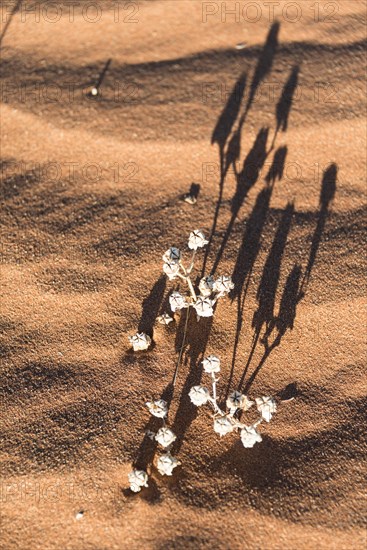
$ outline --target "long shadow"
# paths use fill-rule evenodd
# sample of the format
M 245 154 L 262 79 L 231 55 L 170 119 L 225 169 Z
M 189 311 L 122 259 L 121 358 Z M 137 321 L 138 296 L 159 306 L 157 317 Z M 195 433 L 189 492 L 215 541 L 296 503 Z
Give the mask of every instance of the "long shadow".
M 296 316 L 296 309 L 299 302 L 304 296 L 303 292 L 300 289 L 301 274 L 302 272 L 300 264 L 295 264 L 287 278 L 284 288 L 280 303 L 278 315 L 272 318 L 268 324 L 267 329 L 262 340 L 264 347 L 264 353 L 260 360 L 258 365 L 252 374 L 244 387 L 244 391 L 248 392 L 258 373 L 273 350 L 280 345 L 282 339 L 286 332 L 293 329 Z M 276 335 L 271 343 L 269 342 L 272 331 L 276 331 Z
M 142 313 L 140 321 L 138 327 L 138 332 L 143 332 L 147 334 L 151 337 L 153 336 L 153 330 L 154 324 L 158 314 L 160 306 L 161 306 L 166 286 L 166 277 L 162 274 L 159 279 L 155 283 L 152 288 L 148 296 L 143 300 L 142 307 Z
M 237 298 L 237 315 L 236 330 L 234 346 L 232 357 L 231 370 L 227 387 L 226 396 L 228 393 L 232 382 L 234 371 L 239 341 L 242 329 L 244 309 L 248 287 L 254 265 L 261 246 L 261 238 L 268 212 L 275 181 L 282 178 L 287 152 L 287 146 L 279 148 L 274 155 L 273 161 L 268 173 L 265 178 L 268 185 L 259 192 L 254 208 L 250 216 L 246 221 L 243 238 L 239 249 L 237 258 L 232 277 L 234 288 L 231 294 L 232 301 Z
M 317 253 L 321 240 L 329 210 L 329 206 L 335 195 L 336 190 L 337 168 L 337 164 L 333 163 L 324 171 L 322 183 L 319 204 L 320 206 L 317 222 L 311 245 L 309 257 L 304 276 L 301 282 L 302 271 L 300 265 L 295 264 L 287 279 L 280 303 L 278 315 L 271 318 L 269 313 L 269 318 L 265 320 L 266 329 L 261 341 L 264 347 L 264 352 L 257 366 L 244 387 L 244 391 L 248 391 L 265 362 L 273 350 L 280 345 L 282 339 L 286 332 L 293 329 L 297 305 L 304 298 L 313 266 L 315 262 Z M 253 347 L 243 376 L 241 380 L 241 386 L 242 386 L 254 349 Z M 257 325 L 255 339 L 257 343 L 262 326 Z
M 274 22 L 269 31 L 262 51 L 255 70 L 251 85 L 248 99 L 245 110 L 245 118 L 252 104 L 259 86 L 266 76 L 270 73 L 273 63 L 274 58 L 278 45 L 278 37 L 280 26 L 279 22 Z
M 215 233 L 220 209 L 223 198 L 224 185 L 225 179 L 228 169 L 225 159 L 225 146 L 231 131 L 239 112 L 246 85 L 246 75 L 244 72 L 237 81 L 234 86 L 226 104 L 221 114 L 213 131 L 211 139 L 212 144 L 217 143 L 219 150 L 220 179 L 219 184 L 219 192 L 209 237 L 209 242 L 206 248 L 202 271 L 202 276 L 205 272 L 206 265 L 212 242 L 213 237 Z
M 235 193 L 232 199 L 231 206 L 231 211 L 232 215 L 229 222 L 210 274 L 214 274 L 218 266 L 231 233 L 236 219 L 241 208 L 250 190 L 255 184 L 259 178 L 260 172 L 270 151 L 266 148 L 269 131 L 269 128 L 262 128 L 259 132 L 252 147 L 244 161 L 242 170 L 238 174 L 236 171 L 236 181 L 237 183 Z
M 319 210 L 316 228 L 312 240 L 307 266 L 305 272 L 304 279 L 302 283 L 302 287 L 306 287 L 308 283 L 317 255 L 329 210 L 329 206 L 335 195 L 336 189 L 336 184 L 338 167 L 334 162 L 324 171 L 319 202 Z
M 278 35 L 280 26 L 279 22 L 275 22 L 270 29 L 265 43 L 257 64 L 252 81 L 248 98 L 244 112 L 241 116 L 237 127 L 232 135 L 228 145 L 224 161 L 224 170 L 226 174 L 231 165 L 236 172 L 236 164 L 240 158 L 241 146 L 241 137 L 244 124 L 248 113 L 255 97 L 258 88 L 264 78 L 271 70 L 273 63 L 274 56 L 276 52 L 278 44 Z M 273 145 L 275 140 L 273 139 Z
M 243 383 L 249 367 L 259 339 L 262 330 L 265 325 L 266 331 L 273 321 L 274 317 L 275 301 L 277 289 L 279 281 L 282 258 L 284 253 L 294 211 L 294 205 L 289 202 L 284 210 L 270 250 L 264 266 L 262 275 L 257 292 L 258 307 L 253 316 L 252 325 L 254 332 L 252 347 L 242 376 L 238 388 L 242 388 Z
M 298 77 L 300 68 L 299 65 L 295 65 L 292 69 L 289 77 L 283 88 L 282 93 L 276 106 L 276 127 L 273 139 L 273 144 L 275 141 L 279 131 L 286 132 L 288 127 L 288 123 L 289 117 L 293 102 L 293 97 L 298 84 Z
M 15 5 L 8 18 L 0 35 L 0 46 L 1 48 L 2 43 L 12 19 L 16 13 L 17 13 L 20 8 L 22 1 L 23 0 L 18 0 Z

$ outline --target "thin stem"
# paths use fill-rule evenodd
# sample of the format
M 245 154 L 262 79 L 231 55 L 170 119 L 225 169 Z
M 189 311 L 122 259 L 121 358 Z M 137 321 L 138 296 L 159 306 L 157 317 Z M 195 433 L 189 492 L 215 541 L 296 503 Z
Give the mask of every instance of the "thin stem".
M 197 250 L 195 250 L 197 249 L 193 250 L 193 252 L 190 265 L 187 271 L 188 274 L 190 274 L 194 266 L 194 263 Z
M 177 362 L 175 371 L 172 385 L 175 386 L 176 381 L 178 373 L 179 366 L 181 362 L 182 356 L 184 350 L 186 338 L 188 323 L 190 309 L 188 307 L 187 309 L 186 318 L 185 322 L 183 338 L 181 348 L 179 354 L 178 360 Z
M 197 298 L 196 294 L 191 281 L 189 277 L 186 277 L 186 280 L 191 294 L 195 302 L 196 302 Z
M 215 375 L 216 374 L 212 373 L 212 382 L 213 394 L 213 398 L 215 402 L 217 401 L 216 386 L 216 380 Z
M 181 268 L 185 276 L 186 277 L 187 277 L 187 273 L 186 269 L 182 263 L 180 260 L 179 265 Z

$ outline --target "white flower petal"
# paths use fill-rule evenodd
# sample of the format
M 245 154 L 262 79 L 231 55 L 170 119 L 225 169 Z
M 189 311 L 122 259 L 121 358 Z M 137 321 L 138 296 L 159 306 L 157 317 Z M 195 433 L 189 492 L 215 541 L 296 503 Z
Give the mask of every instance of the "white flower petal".
M 129 340 L 133 347 L 133 351 L 138 351 L 147 350 L 149 347 L 151 343 L 151 339 L 147 334 L 143 333 L 137 333 L 133 336 L 129 337 Z
M 174 313 L 176 310 L 180 310 L 184 308 L 188 307 L 189 304 L 187 302 L 184 296 L 182 296 L 179 292 L 175 291 L 170 295 L 169 300 L 171 309 Z
M 177 467 L 180 463 L 178 460 L 169 453 L 168 453 L 161 455 L 158 459 L 157 464 L 157 468 L 160 474 L 162 475 L 166 475 L 171 476 L 174 468 Z
M 201 295 L 205 297 L 210 296 L 210 295 L 213 291 L 214 279 L 212 276 L 206 276 L 201 279 L 199 285 L 199 290 Z
M 256 442 L 260 442 L 263 440 L 262 439 L 261 435 L 257 432 L 255 427 L 253 426 L 244 426 L 241 431 L 241 439 L 242 443 L 245 448 L 250 448 L 254 446 Z
M 161 427 L 158 431 L 155 437 L 156 441 L 163 447 L 167 447 L 171 445 L 176 439 L 176 436 L 170 428 L 166 427 Z
M 263 396 L 264 397 L 256 398 L 255 400 L 257 407 L 258 410 L 261 414 L 263 419 L 268 422 L 272 419 L 272 414 L 276 412 L 276 404 L 275 400 L 271 397 L 267 397 Z
M 180 261 L 181 257 L 181 253 L 179 249 L 175 247 L 171 247 L 163 254 L 162 259 L 166 262 L 174 262 L 178 263 Z
M 212 299 L 211 301 L 209 297 L 199 296 L 193 306 L 195 309 L 198 316 L 203 317 L 209 317 L 213 316 L 213 306 Z
M 233 283 L 231 278 L 227 276 L 221 276 L 215 281 L 213 286 L 215 291 L 220 293 L 222 294 L 229 293 L 234 287 L 234 283 Z
M 216 418 L 214 421 L 214 431 L 220 435 L 221 437 L 233 431 L 234 426 L 230 420 L 227 416 L 221 416 L 223 417 Z
M 168 314 L 166 313 L 164 313 L 158 317 L 157 318 L 158 323 L 167 325 L 173 321 L 173 318 Z
M 226 404 L 228 408 L 232 410 L 235 409 L 241 409 L 245 411 L 247 411 L 254 403 L 255 402 L 249 400 L 248 397 L 241 393 L 237 391 L 235 391 L 231 393 L 227 399 Z
M 205 236 L 203 232 L 200 230 L 193 230 L 195 231 L 191 232 L 189 236 L 188 247 L 193 250 L 198 250 L 196 249 L 201 248 L 207 244 L 209 243 L 206 239 L 205 241 Z
M 189 393 L 189 396 L 192 403 L 197 406 L 200 406 L 206 403 L 210 397 L 210 393 L 209 393 L 208 389 L 203 386 L 199 385 L 192 387 Z
M 169 261 L 166 261 L 163 265 L 163 270 L 164 272 L 169 278 L 171 280 L 175 279 L 179 271 L 179 267 L 180 267 L 178 263 Z
M 168 411 L 167 402 L 161 399 L 151 402 L 147 402 L 146 404 L 151 414 L 156 417 L 161 418 L 165 418 L 167 415 Z
M 140 492 L 141 488 L 144 487 L 148 487 L 148 476 L 145 471 L 141 470 L 134 469 L 128 474 L 128 478 L 130 485 L 130 489 L 134 492 Z
M 208 374 L 220 372 L 220 362 L 219 358 L 213 355 L 209 355 L 202 361 L 203 367 L 205 372 L 210 373 Z

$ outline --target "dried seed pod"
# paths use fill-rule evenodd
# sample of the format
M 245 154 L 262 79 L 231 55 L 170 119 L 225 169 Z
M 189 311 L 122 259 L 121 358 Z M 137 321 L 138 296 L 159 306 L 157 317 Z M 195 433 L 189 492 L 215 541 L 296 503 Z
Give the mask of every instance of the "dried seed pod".
M 268 422 L 272 419 L 272 414 L 276 412 L 276 404 L 275 400 L 271 397 L 267 397 L 263 396 L 264 397 L 256 398 L 255 400 L 257 407 L 258 410 L 261 414 L 263 419 Z
M 168 452 L 168 453 L 161 455 L 158 459 L 157 464 L 157 468 L 159 472 L 161 475 L 165 475 L 172 476 L 173 469 L 179 465 L 180 465 L 180 462 Z
M 148 349 L 151 343 L 151 339 L 147 334 L 143 333 L 137 333 L 133 336 L 129 337 L 129 340 L 132 345 L 134 351 L 143 351 Z
M 213 316 L 214 311 L 213 310 L 213 303 L 211 299 L 209 297 L 199 296 L 193 306 L 196 311 L 197 315 L 200 317 L 209 317 Z
M 232 410 L 235 409 L 241 409 L 245 411 L 247 411 L 254 403 L 254 402 L 248 399 L 248 397 L 241 393 L 237 391 L 235 391 L 231 393 L 227 399 L 226 404 L 228 408 Z
M 213 291 L 214 279 L 211 275 L 204 277 L 200 280 L 199 286 L 199 290 L 202 296 L 206 297 L 211 295 Z
M 176 440 L 176 436 L 170 428 L 166 427 L 161 427 L 158 431 L 155 437 L 156 441 L 164 448 L 169 446 Z
M 213 355 L 209 355 L 202 361 L 203 367 L 205 372 L 210 374 L 212 373 L 216 373 L 220 372 L 220 362 L 219 358 Z
M 188 307 L 189 305 L 186 300 L 187 299 L 178 292 L 176 291 L 170 295 L 169 300 L 171 308 L 172 311 L 175 312 L 184 308 Z
M 225 276 L 220 276 L 214 283 L 213 287 L 215 291 L 223 295 L 224 294 L 228 293 L 234 288 L 234 284 L 232 281 L 231 277 Z
M 221 416 L 223 417 L 216 418 L 214 421 L 214 431 L 220 435 L 221 437 L 233 431 L 234 426 L 233 425 L 230 419 L 226 416 Z
M 134 469 L 128 474 L 128 478 L 130 485 L 130 489 L 134 492 L 140 492 L 142 487 L 148 487 L 148 476 L 145 471 L 136 469 Z
M 251 448 L 256 444 L 254 443 L 259 442 L 263 441 L 261 435 L 257 432 L 256 427 L 252 425 L 253 426 L 244 426 L 241 431 L 241 439 L 242 443 L 245 448 Z
M 168 411 L 167 402 L 162 399 L 161 399 L 151 402 L 147 402 L 146 404 L 151 414 L 156 417 L 161 418 L 165 418 L 167 415 Z
M 194 231 L 190 233 L 189 237 L 188 246 L 191 250 L 196 250 L 205 246 L 210 241 L 206 241 L 204 233 L 200 230 L 194 230 Z
M 192 403 L 197 406 L 200 406 L 204 404 L 209 400 L 210 396 L 208 389 L 203 386 L 199 385 L 192 387 L 189 393 L 189 396 Z
M 173 321 L 173 319 L 169 314 L 165 313 L 163 313 L 163 314 L 157 317 L 157 319 L 158 323 L 162 324 L 167 325 Z

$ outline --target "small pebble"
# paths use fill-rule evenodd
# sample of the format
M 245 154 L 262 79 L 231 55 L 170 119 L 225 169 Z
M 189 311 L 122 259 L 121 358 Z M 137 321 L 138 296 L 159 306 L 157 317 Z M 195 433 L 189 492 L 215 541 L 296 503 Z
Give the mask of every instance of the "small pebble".
M 246 46 L 246 44 L 242 42 L 237 44 L 236 44 L 235 48 L 238 50 L 241 50 L 245 48 Z
M 84 514 L 84 511 L 80 511 L 76 514 L 75 518 L 78 520 L 82 519 Z
M 96 96 L 98 95 L 98 89 L 95 87 L 94 86 L 91 90 L 91 95 Z

